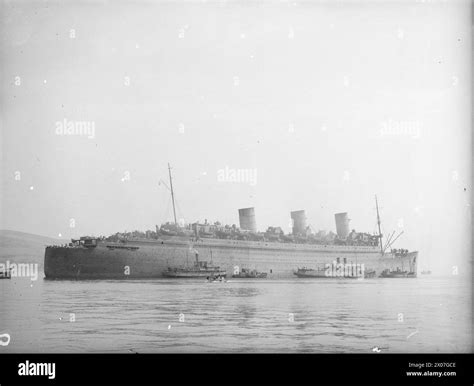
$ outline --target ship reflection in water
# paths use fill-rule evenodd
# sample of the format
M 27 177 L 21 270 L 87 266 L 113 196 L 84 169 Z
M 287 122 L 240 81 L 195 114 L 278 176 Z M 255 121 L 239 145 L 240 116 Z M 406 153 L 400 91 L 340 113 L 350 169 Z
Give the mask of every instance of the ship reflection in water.
M 225 283 L 210 285 L 203 279 L 170 279 L 123 281 L 56 281 L 38 280 L 32 287 L 30 281 L 19 277 L 0 281 L 0 291 L 3 295 L 2 310 L 2 328 L 12 336 L 9 346 L 3 348 L 5 352 L 139 352 L 360 352 L 371 353 L 372 347 L 380 347 L 383 352 L 469 352 L 472 339 L 468 334 L 471 319 L 470 283 L 459 276 L 441 278 L 431 277 L 426 278 L 389 280 L 377 277 L 369 280 L 325 280 L 298 278 L 283 280 L 230 279 Z M 454 316 L 457 328 L 452 328 Z M 403 323 L 399 319 L 399 314 L 403 314 Z

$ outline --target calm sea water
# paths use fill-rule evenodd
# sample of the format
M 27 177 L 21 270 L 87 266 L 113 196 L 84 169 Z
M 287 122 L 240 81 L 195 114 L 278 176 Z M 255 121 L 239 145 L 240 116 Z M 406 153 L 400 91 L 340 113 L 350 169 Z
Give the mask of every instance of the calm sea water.
M 291 352 L 372 352 L 373 347 L 379 347 L 382 352 L 470 352 L 472 339 L 471 286 L 470 281 L 457 276 L 447 278 L 421 277 L 417 279 L 388 279 L 346 280 L 316 279 L 270 280 L 232 279 L 226 283 L 207 283 L 200 280 L 96 281 L 31 281 L 25 278 L 0 279 L 0 333 L 8 333 L 11 337 L 10 345 L 0 348 L 0 352 Z

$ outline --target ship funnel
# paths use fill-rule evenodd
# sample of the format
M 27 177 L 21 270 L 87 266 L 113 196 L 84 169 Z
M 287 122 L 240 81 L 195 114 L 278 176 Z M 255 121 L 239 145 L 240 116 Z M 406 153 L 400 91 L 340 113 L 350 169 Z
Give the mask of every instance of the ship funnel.
M 250 208 L 245 208 L 239 209 L 239 216 L 240 228 L 243 230 L 248 230 L 256 233 L 257 229 L 255 217 L 255 211 L 253 207 Z
M 348 236 L 349 232 L 349 220 L 347 212 L 343 212 L 345 213 L 336 213 L 335 215 L 336 227 L 338 237 L 344 239 Z
M 292 211 L 291 213 L 291 217 L 293 224 L 292 232 L 294 234 L 292 235 L 305 234 L 306 230 L 306 218 L 305 211 L 303 210 L 300 210 L 296 211 Z

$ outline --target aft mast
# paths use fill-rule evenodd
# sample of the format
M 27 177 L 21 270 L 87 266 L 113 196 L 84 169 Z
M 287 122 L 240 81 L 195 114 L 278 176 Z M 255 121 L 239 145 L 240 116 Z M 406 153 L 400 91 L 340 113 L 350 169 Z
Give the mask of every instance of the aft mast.
M 175 206 L 174 193 L 172 179 L 171 172 L 171 168 L 169 162 L 168 164 L 169 174 L 170 184 L 171 194 L 173 207 L 174 221 L 175 225 L 177 225 L 176 213 Z
M 378 205 L 377 196 L 375 196 L 376 205 L 377 217 L 377 221 L 379 234 L 380 246 L 381 252 L 383 256 L 384 252 L 384 251 L 382 243 L 381 223 L 379 214 L 379 210 Z

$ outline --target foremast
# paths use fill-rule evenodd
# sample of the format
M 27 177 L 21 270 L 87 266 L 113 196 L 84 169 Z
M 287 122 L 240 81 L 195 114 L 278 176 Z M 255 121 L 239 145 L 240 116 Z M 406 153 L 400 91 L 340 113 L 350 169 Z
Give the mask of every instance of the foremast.
M 382 255 L 384 255 L 384 251 L 382 242 L 381 223 L 380 218 L 378 205 L 377 196 L 375 195 L 376 208 L 377 216 L 377 220 L 379 235 L 379 240 L 381 252 Z
M 173 208 L 174 222 L 176 226 L 177 224 L 177 220 L 176 216 L 175 203 L 173 185 L 172 181 L 171 168 L 169 162 L 168 164 L 169 174 L 170 185 L 171 195 Z

